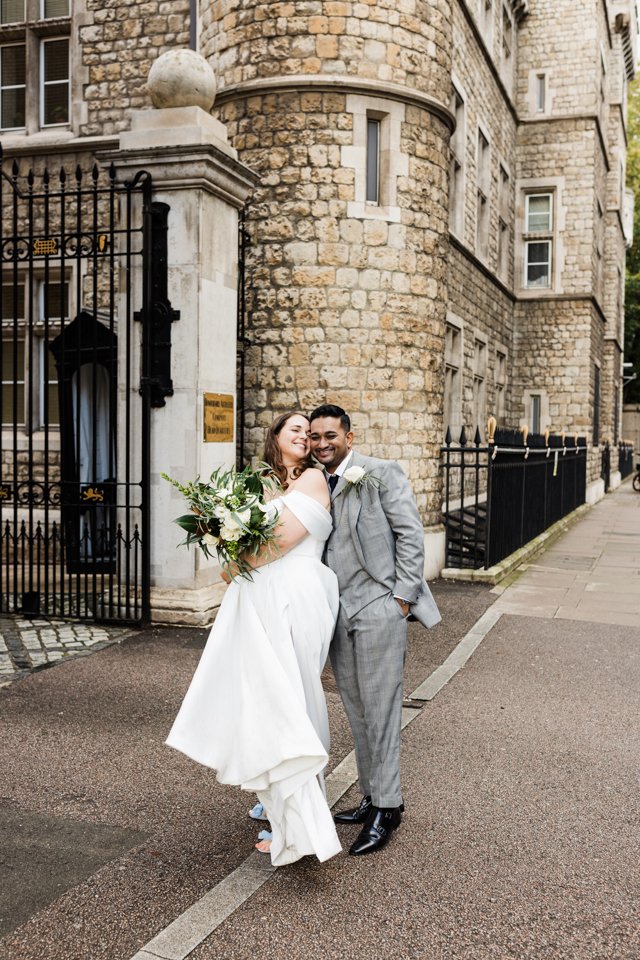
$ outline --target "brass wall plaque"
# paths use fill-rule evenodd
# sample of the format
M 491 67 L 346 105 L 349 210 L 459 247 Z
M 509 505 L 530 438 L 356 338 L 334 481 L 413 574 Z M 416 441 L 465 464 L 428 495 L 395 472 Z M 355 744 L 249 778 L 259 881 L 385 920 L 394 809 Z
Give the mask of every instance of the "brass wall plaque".
M 233 395 L 204 393 L 204 442 L 234 442 L 234 400 Z

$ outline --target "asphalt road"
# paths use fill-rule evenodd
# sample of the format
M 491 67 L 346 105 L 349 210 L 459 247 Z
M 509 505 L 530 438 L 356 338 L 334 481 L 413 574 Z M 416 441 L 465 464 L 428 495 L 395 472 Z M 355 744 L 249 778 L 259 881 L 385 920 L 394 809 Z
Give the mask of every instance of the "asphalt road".
M 344 854 L 321 866 L 309 858 L 278 872 L 190 955 L 194 959 L 273 960 L 495 958 L 637 959 L 640 955 L 640 864 L 638 836 L 638 745 L 640 741 L 640 629 L 504 614 L 464 668 L 402 734 L 406 817 L 389 847 L 372 857 L 354 859 Z M 252 850 L 256 830 L 246 816 L 247 796 L 217 784 L 213 775 L 162 745 L 193 671 L 205 636 L 201 630 L 154 630 L 92 655 L 28 677 L 0 691 L 0 759 L 1 883 L 4 937 L 0 942 L 0 960 L 128 960 L 147 941 L 243 861 Z M 412 691 L 437 667 L 496 597 L 479 585 L 437 583 L 435 589 L 445 622 L 430 633 L 412 624 L 405 690 Z M 333 740 L 332 767 L 353 745 L 341 705 L 327 677 Z M 355 830 L 341 827 L 346 847 Z

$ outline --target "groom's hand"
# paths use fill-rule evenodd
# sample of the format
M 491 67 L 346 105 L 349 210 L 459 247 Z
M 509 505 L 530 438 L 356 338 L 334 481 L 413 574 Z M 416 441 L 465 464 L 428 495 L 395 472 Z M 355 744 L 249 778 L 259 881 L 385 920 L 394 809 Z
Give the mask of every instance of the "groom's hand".
M 404 617 L 408 617 L 410 608 L 408 603 L 401 599 L 397 597 L 394 599 L 396 599 L 402 611 Z

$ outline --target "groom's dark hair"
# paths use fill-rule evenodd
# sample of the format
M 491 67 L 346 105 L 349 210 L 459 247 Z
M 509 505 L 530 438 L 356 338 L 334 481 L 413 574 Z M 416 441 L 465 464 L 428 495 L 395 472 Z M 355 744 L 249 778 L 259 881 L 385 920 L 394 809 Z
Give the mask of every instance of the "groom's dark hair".
M 327 403 L 319 406 L 308 416 L 311 423 L 314 419 L 328 417 L 340 419 L 340 423 L 346 432 L 351 431 L 351 423 L 350 418 L 344 409 L 336 405 Z

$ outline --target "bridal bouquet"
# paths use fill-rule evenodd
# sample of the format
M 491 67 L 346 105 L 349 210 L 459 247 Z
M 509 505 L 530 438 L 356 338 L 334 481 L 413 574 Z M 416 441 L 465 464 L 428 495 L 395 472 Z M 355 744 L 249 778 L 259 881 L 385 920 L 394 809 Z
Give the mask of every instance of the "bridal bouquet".
M 273 495 L 277 488 L 267 465 L 261 463 L 255 471 L 248 467 L 241 471 L 219 468 L 212 473 L 208 482 L 202 482 L 199 477 L 183 485 L 165 474 L 160 475 L 184 495 L 192 512 L 174 520 L 188 534 L 181 545 L 197 544 L 208 558 L 216 557 L 226 572 L 233 563 L 234 575 L 251 579 L 252 568 L 245 557 L 255 556 L 263 545 L 274 543 L 274 529 L 278 521 L 277 514 L 270 512 L 265 499 L 266 492 Z

